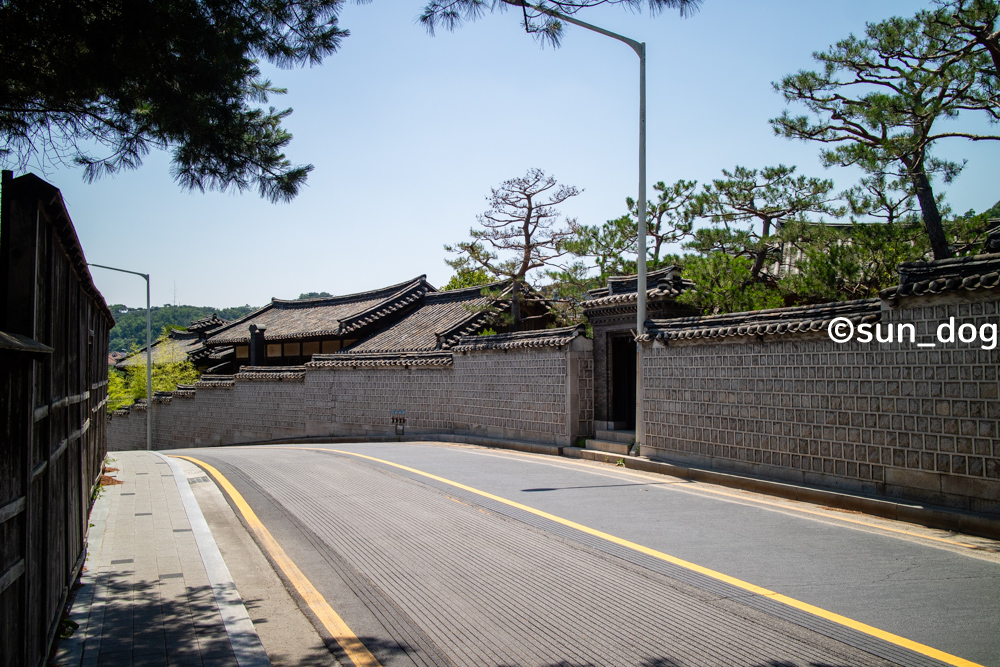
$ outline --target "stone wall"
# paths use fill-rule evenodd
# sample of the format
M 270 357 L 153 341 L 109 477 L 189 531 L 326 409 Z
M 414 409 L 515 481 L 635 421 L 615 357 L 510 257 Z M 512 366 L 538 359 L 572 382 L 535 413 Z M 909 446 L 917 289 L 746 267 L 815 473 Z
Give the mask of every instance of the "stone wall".
M 906 342 L 834 343 L 824 327 L 788 326 L 788 321 L 802 318 L 794 309 L 785 309 L 785 333 L 777 333 L 781 312 L 772 318 L 772 332 L 758 326 L 756 333 L 740 333 L 724 326 L 695 333 L 697 322 L 663 327 L 669 334 L 646 344 L 644 407 L 647 441 L 641 452 L 652 458 L 787 481 L 895 497 L 971 510 L 1000 513 L 1000 405 L 997 376 L 1000 348 L 981 341 L 938 343 L 936 329 L 954 316 L 956 329 L 966 322 L 979 330 L 983 324 L 999 324 L 997 296 L 991 291 L 919 295 L 877 302 L 874 316 L 870 303 L 859 305 L 855 325 L 864 313 L 882 328 L 882 334 L 902 323 L 913 324 L 915 343 Z
M 208 377 L 191 388 L 154 399 L 154 450 L 271 441 L 290 438 L 395 435 L 392 410 L 405 410 L 405 434 L 453 434 L 518 440 L 566 446 L 593 432 L 593 367 L 590 341 L 580 335 L 561 346 L 517 347 L 510 349 L 464 350 L 388 360 L 375 355 L 360 355 L 354 362 L 346 355 L 318 355 L 317 361 L 302 367 L 281 369 L 259 368 L 231 376 Z M 145 410 L 114 414 L 108 428 L 109 450 L 145 448 Z

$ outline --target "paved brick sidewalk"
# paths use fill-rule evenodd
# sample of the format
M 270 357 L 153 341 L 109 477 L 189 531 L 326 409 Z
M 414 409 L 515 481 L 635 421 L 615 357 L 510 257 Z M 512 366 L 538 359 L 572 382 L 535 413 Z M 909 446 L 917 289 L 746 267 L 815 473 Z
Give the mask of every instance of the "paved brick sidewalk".
M 192 502 L 186 478 L 179 487 L 170 464 L 158 454 L 146 452 L 114 452 L 110 466 L 120 469 L 112 475 L 124 483 L 106 486 L 92 513 L 86 567 L 71 609 L 71 618 L 80 625 L 71 638 L 60 643 L 54 664 L 67 666 L 212 665 L 269 665 L 221 557 L 213 561 L 210 551 L 216 546 L 198 509 L 190 520 L 181 492 L 185 489 Z

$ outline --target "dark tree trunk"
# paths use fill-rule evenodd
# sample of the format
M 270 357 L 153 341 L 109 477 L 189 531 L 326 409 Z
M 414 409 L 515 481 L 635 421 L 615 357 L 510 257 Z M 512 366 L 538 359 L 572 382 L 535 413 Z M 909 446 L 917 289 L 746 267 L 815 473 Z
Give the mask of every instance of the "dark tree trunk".
M 952 256 L 943 227 L 941 215 L 937 206 L 929 179 L 922 170 L 910 176 L 919 202 L 924 223 L 931 245 L 934 259 L 945 259 Z
M 755 255 L 755 259 L 751 271 L 751 275 L 754 280 L 758 280 L 766 260 L 768 253 L 768 247 L 765 242 L 763 246 Z M 764 239 L 768 237 L 770 232 L 771 222 L 769 219 L 762 219 L 762 234 L 761 238 Z
M 982 31 L 975 33 L 976 41 L 986 48 L 992 59 L 995 70 L 995 75 L 1000 79 L 1000 31 L 991 34 L 985 27 Z
M 520 283 L 516 278 L 512 284 L 511 312 L 512 318 L 512 331 L 516 332 L 519 331 L 522 323 L 521 310 L 521 302 Z

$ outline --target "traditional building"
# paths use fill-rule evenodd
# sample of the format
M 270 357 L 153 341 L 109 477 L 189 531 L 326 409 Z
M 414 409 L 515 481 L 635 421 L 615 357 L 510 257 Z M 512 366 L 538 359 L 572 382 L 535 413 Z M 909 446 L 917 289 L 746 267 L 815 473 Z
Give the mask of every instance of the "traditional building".
M 264 307 L 215 331 L 206 341 L 207 346 L 214 349 L 233 348 L 234 354 L 227 373 L 236 372 L 240 366 L 296 366 L 308 362 L 314 354 L 338 352 L 416 308 L 426 293 L 436 291 L 422 275 L 409 281 L 366 292 L 340 296 L 293 300 L 274 299 Z
M 450 348 L 464 336 L 474 336 L 489 328 L 497 332 L 505 332 L 507 328 L 496 324 L 496 315 L 510 306 L 510 282 L 439 292 L 430 292 L 425 295 L 418 307 L 394 323 L 360 341 L 345 352 L 352 353 L 430 351 Z M 533 300 L 522 306 L 528 322 L 527 330 L 542 329 L 554 322 L 545 302 Z M 484 288 L 488 293 L 499 294 L 498 298 L 483 295 Z
M 636 405 L 636 318 L 638 276 L 609 277 L 606 287 L 591 290 L 583 304 L 583 311 L 593 328 L 595 428 L 599 430 L 629 430 L 635 428 Z M 679 268 L 671 266 L 647 273 L 647 318 L 661 319 L 697 315 L 697 308 L 676 302 L 677 297 L 694 286 L 692 282 L 681 278 Z
M 463 336 L 475 335 L 489 328 L 499 331 L 507 330 L 495 324 L 497 313 L 509 306 L 510 283 L 495 283 L 484 287 L 497 296 L 483 296 L 483 286 L 440 292 L 422 277 L 376 290 L 350 295 L 297 300 L 273 300 L 266 306 L 215 331 L 204 343 L 209 350 L 234 350 L 230 362 L 213 373 L 234 374 L 243 366 L 256 368 L 266 366 L 298 367 L 310 361 L 317 354 L 427 351 L 447 348 Z M 532 329 L 543 328 L 554 321 L 544 300 L 531 300 L 525 307 Z

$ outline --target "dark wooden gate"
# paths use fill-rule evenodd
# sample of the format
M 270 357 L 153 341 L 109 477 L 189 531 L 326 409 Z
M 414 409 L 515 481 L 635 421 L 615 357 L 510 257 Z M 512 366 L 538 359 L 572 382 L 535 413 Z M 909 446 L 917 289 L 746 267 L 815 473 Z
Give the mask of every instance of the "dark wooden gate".
M 31 174 L 14 179 L 11 172 L 3 171 L 0 213 L 0 462 L 0 666 L 44 665 L 70 590 L 84 562 L 91 492 L 99 479 L 106 450 L 107 353 L 113 316 L 93 283 L 84 255 L 59 190 Z

